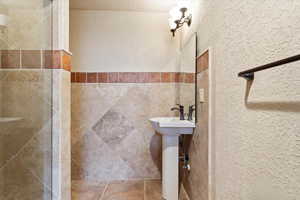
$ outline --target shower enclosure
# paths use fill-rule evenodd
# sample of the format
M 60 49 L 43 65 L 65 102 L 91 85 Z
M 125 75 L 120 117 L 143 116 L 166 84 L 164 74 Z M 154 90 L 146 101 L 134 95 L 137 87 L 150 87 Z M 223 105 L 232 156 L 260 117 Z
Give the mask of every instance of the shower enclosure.
M 51 65 L 52 57 L 52 0 L 0 0 L 0 101 L 0 200 L 51 200 L 53 195 L 52 192 L 52 143 L 52 71 L 47 68 Z

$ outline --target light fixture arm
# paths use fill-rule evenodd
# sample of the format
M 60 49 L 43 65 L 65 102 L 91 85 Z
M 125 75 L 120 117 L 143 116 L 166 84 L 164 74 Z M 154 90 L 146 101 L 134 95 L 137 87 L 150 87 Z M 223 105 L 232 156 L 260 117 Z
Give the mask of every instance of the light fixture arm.
M 176 27 L 172 29 L 171 30 L 173 37 L 175 37 L 175 33 L 177 29 L 181 28 L 184 24 L 188 24 L 186 25 L 190 26 L 192 22 L 192 17 L 191 13 L 189 16 L 186 16 L 187 8 L 181 8 L 180 11 L 182 14 L 180 19 L 174 21 L 174 22 L 176 25 Z

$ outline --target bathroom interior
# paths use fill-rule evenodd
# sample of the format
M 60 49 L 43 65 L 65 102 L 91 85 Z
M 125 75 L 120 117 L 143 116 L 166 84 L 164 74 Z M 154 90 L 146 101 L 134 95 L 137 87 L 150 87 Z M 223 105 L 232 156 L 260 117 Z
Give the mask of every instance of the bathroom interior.
M 120 1 L 114 0 L 0 0 L 0 200 L 253 200 L 300 200 L 300 2 L 295 0 L 243 0 L 124 0 Z

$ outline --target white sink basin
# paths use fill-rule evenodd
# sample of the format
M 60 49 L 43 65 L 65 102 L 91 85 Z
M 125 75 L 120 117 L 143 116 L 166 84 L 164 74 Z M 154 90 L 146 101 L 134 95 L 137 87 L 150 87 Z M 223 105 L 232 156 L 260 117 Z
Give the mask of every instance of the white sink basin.
M 183 120 L 178 119 L 180 118 L 170 117 L 159 117 L 157 118 L 151 118 L 150 121 L 151 122 L 154 129 L 159 133 L 163 135 L 175 135 L 188 134 L 192 134 L 195 127 L 195 123 L 193 121 Z
M 179 160 L 179 136 L 182 134 L 192 134 L 196 124 L 192 121 L 184 120 L 180 120 L 179 118 L 171 117 L 159 117 L 157 118 L 152 118 L 148 121 L 150 121 L 154 129 L 163 136 L 163 140 L 162 144 L 163 148 L 163 164 L 162 162 L 163 167 L 162 184 L 163 198 L 167 200 L 178 200 L 178 176 L 179 166 L 178 168 Z

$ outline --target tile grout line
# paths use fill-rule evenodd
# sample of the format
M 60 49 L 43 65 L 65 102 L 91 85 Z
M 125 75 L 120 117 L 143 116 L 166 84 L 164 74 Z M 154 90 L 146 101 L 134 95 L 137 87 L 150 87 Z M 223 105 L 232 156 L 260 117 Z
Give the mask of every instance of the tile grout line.
M 40 65 L 41 63 L 40 69 L 43 69 L 43 65 L 44 61 L 43 56 L 43 52 L 41 48 L 40 53 L 40 57 L 41 61 Z
M 51 186 L 49 186 L 40 179 L 32 170 L 28 169 L 26 169 L 30 172 L 28 173 L 31 173 L 34 178 L 44 187 L 46 187 L 46 189 L 50 192 L 53 197 L 55 197 L 55 199 L 57 198 L 57 194 L 55 194 Z
M 26 147 L 33 141 L 36 135 L 34 133 L 33 136 L 19 149 L 20 150 L 9 158 L 11 159 L 9 159 L 5 162 L 4 163 L 1 167 L 0 165 L 0 171 L 3 169 L 21 154 Z
M 143 183 L 144 181 L 144 200 L 146 200 L 146 180 L 144 179 Z
M 32 135 L 32 136 L 19 150 L 6 161 L 4 163 L 1 167 L 0 165 L 0 171 L 5 168 L 8 164 L 19 156 L 23 151 L 34 139 L 34 138 L 40 134 L 41 134 L 40 132 L 42 131 L 44 127 L 42 127 L 39 131 Z
M 100 195 L 98 200 L 102 200 L 104 196 L 104 195 L 107 190 L 109 183 L 106 183 L 105 187 L 101 195 Z
M 19 51 L 19 69 L 22 69 L 22 53 L 23 53 L 21 49 Z

